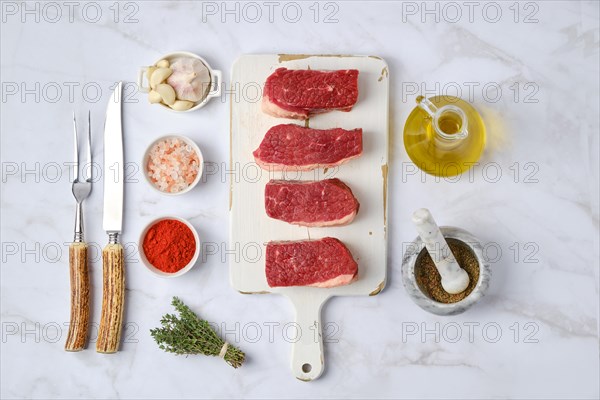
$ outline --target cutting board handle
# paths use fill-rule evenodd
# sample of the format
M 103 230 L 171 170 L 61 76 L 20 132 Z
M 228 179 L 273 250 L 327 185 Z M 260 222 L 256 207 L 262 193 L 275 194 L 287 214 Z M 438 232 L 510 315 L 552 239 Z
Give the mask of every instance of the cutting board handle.
M 323 295 L 317 294 L 309 296 L 290 297 L 296 311 L 296 327 L 298 331 L 292 345 L 292 371 L 297 379 L 304 381 L 310 381 L 318 378 L 324 370 L 324 361 L 322 331 L 321 316 L 321 309 L 329 297 L 328 295 Z

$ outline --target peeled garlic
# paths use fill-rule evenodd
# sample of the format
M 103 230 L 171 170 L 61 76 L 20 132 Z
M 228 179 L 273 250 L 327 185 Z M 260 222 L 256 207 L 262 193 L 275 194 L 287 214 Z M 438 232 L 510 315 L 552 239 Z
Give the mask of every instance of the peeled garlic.
M 167 83 L 173 87 L 177 95 L 177 99 L 190 101 L 195 103 L 204 99 L 207 95 L 211 82 L 210 73 L 205 64 L 196 58 L 186 57 L 179 57 L 170 66 L 173 72 L 167 79 Z
M 184 111 L 190 109 L 194 104 L 193 102 L 182 100 L 176 100 L 173 105 L 169 106 L 174 110 L 179 111 Z
M 162 100 L 162 102 L 170 106 L 174 104 L 176 99 L 176 94 L 174 90 L 170 85 L 166 84 L 159 84 L 155 89 L 156 92 L 161 96 Z
M 157 68 L 158 67 L 151 66 L 147 68 L 146 75 L 147 81 L 150 82 L 151 78 L 152 75 Z
M 162 59 L 156 63 L 156 66 L 160 68 L 168 68 L 170 65 L 169 61 L 165 59 Z
M 156 87 L 162 83 L 172 74 L 173 70 L 169 68 L 157 68 L 152 74 L 150 78 L 150 86 L 152 89 L 156 89 Z
M 160 103 L 162 100 L 162 96 L 157 92 L 153 90 L 152 89 L 149 93 L 148 98 L 149 98 L 149 102 L 153 104 Z

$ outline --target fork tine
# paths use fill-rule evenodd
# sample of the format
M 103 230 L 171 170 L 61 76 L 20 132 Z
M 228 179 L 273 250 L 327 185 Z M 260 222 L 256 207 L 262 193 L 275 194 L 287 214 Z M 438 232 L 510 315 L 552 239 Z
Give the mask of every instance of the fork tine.
M 89 170 L 89 174 L 87 180 L 88 181 L 92 181 L 92 176 L 93 168 L 92 163 L 91 142 L 91 113 L 88 109 L 88 125 L 87 146 L 87 163 Z
M 78 142 L 77 127 L 75 113 L 73 110 L 73 118 L 74 140 L 74 164 L 75 162 L 73 180 L 74 182 L 78 180 L 79 169 L 78 150 Z

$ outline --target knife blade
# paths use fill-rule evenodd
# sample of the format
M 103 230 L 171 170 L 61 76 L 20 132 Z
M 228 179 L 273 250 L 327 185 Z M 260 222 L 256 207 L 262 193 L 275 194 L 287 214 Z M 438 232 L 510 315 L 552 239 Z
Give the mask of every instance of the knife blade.
M 124 250 L 118 239 L 122 229 L 124 181 L 123 134 L 122 130 L 121 107 L 122 82 L 119 82 L 109 100 L 105 122 L 104 141 L 104 202 L 103 227 L 109 237 L 109 241 L 103 250 L 103 288 L 101 317 L 96 345 L 96 351 L 100 353 L 115 353 L 119 348 L 122 326 L 124 305 L 125 285 Z
M 121 102 L 122 82 L 119 82 L 114 90 L 108 103 L 104 131 L 104 200 L 103 229 L 108 233 L 114 233 L 119 234 L 122 229 L 124 179 L 122 121 L 122 106 Z

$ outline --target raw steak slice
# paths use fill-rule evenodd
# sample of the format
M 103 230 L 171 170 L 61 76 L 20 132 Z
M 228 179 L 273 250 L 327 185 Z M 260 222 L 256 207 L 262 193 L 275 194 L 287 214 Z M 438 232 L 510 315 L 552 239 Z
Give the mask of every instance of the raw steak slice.
M 271 242 L 267 244 L 266 255 L 266 273 L 267 281 L 270 287 L 297 286 L 311 286 L 327 288 L 349 284 L 357 278 L 358 265 L 345 245 L 338 239 L 327 237 L 317 240 L 277 242 Z
M 258 149 L 253 152 L 254 157 L 258 165 L 263 169 L 276 171 L 291 170 L 306 171 L 321 167 L 331 167 L 339 165 L 362 155 L 362 129 L 347 130 L 340 128 L 323 130 L 308 128 L 293 124 L 283 124 L 272 127 L 267 132 Z
M 308 119 L 311 114 L 321 113 L 335 110 L 350 111 L 357 101 L 358 95 L 358 70 L 342 70 L 330 71 L 308 70 L 289 70 L 285 68 L 279 68 L 268 77 L 265 84 L 262 101 L 262 108 L 264 112 L 276 117 L 299 119 L 303 120 Z
M 297 225 L 313 227 L 344 225 L 352 222 L 359 209 L 359 203 L 348 186 L 338 179 L 329 179 L 320 181 L 296 181 L 272 180 L 265 186 L 265 208 L 269 217 Z

